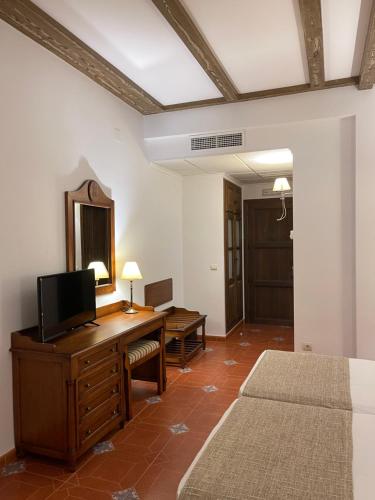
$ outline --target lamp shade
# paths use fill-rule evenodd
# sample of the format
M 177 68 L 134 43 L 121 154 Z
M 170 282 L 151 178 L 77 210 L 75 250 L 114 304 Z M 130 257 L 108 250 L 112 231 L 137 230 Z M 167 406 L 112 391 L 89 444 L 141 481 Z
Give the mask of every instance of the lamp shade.
M 143 279 L 143 277 L 136 262 L 130 262 L 130 261 L 125 263 L 121 276 L 121 279 L 133 281 L 134 280 L 138 280 Z
M 289 183 L 286 177 L 282 177 L 275 179 L 273 189 L 273 191 L 282 192 L 291 190 Z
M 95 273 L 95 280 L 97 281 L 101 279 L 104 279 L 109 278 L 109 273 L 105 265 L 102 261 L 94 261 L 89 264 L 88 269 L 94 269 Z

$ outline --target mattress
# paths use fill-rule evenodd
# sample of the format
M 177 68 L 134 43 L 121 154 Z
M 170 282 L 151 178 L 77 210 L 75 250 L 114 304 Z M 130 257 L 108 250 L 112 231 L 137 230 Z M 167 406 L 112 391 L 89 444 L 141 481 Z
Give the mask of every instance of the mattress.
M 352 411 L 358 413 L 364 413 L 375 414 L 375 361 L 366 360 L 353 358 L 349 358 L 349 368 L 350 390 L 352 405 Z M 243 393 L 246 386 L 252 376 L 261 365 L 263 357 L 266 355 L 267 351 L 264 351 L 260 356 L 242 385 L 240 389 L 240 395 L 244 395 Z M 284 399 L 277 396 L 277 387 L 274 386 L 274 395 L 271 399 L 282 400 Z
M 354 500 L 373 500 L 375 496 L 375 415 L 367 413 L 353 413 L 352 424 L 353 456 L 352 463 L 353 485 L 353 496 Z M 180 482 L 178 489 L 178 498 L 181 492 L 194 467 L 217 432 L 218 432 L 232 410 L 237 401 L 236 399 L 224 414 L 220 421 L 212 431 L 191 465 Z

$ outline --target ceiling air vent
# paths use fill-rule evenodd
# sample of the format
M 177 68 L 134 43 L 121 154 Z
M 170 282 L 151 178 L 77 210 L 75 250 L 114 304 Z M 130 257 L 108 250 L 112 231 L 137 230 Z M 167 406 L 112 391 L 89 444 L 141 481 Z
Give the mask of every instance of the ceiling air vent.
M 238 147 L 243 146 L 243 132 L 235 132 L 237 133 L 222 134 L 218 135 L 204 136 L 199 136 L 191 137 L 191 150 L 194 151 L 201 150 L 225 148 Z

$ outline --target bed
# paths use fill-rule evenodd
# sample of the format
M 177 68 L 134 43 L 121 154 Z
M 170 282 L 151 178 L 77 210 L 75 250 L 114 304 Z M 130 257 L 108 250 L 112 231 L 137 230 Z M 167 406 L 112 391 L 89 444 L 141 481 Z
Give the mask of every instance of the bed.
M 274 351 L 266 350 L 261 355 L 240 388 L 240 395 L 255 397 L 263 397 L 276 400 L 295 402 L 300 402 L 295 397 L 306 393 L 321 377 L 319 366 L 325 360 L 346 360 L 348 367 L 348 389 L 350 397 L 350 405 L 343 402 L 341 398 L 337 398 L 336 387 L 332 392 L 329 401 L 323 401 L 314 394 L 309 394 L 308 404 L 314 404 L 344 409 L 350 409 L 354 412 L 375 414 L 375 361 L 351 358 L 342 358 L 306 353 L 292 353 L 281 351 Z M 317 369 L 315 374 L 292 370 L 298 361 L 302 361 L 313 359 Z M 281 384 L 278 370 L 272 369 L 276 359 L 284 361 L 285 372 L 283 384 Z M 267 387 L 262 386 L 256 379 L 260 374 L 264 375 L 268 381 Z M 289 386 L 294 388 L 295 392 L 284 389 Z M 315 381 L 312 385 L 312 380 L 315 376 Z
M 352 443 L 353 447 L 352 456 L 352 476 L 353 500 L 373 500 L 375 489 L 375 415 L 370 414 L 352 413 Z M 179 485 L 177 498 L 181 500 L 186 500 L 190 498 L 207 500 L 218 497 L 210 497 L 210 484 L 207 485 L 207 493 L 203 495 L 190 496 L 185 487 L 194 469 L 202 458 L 209 445 L 214 439 L 233 410 L 234 406 L 238 403 L 239 399 L 233 402 L 209 436 L 182 479 Z M 215 481 L 220 483 L 225 472 L 223 469 L 223 475 L 215 477 Z M 292 468 L 296 457 L 290 457 L 291 461 L 290 465 Z M 230 460 L 230 450 L 228 450 L 228 460 Z M 261 495 L 257 498 L 269 498 Z M 245 496 L 241 498 L 251 498 L 253 497 Z M 315 498 L 307 496 L 303 498 Z M 330 497 L 324 496 L 325 499 Z M 276 458 L 276 454 L 272 458 Z M 282 498 L 281 493 L 279 498 Z M 236 497 L 240 500 L 241 497 Z M 280 487 L 282 490 L 282 483 Z
M 178 490 L 178 500 L 231 500 L 260 499 L 294 500 L 305 498 L 312 500 L 330 499 L 351 500 L 374 500 L 375 493 L 375 361 L 300 353 L 289 353 L 278 351 L 265 351 L 259 358 L 241 387 L 238 399 L 231 405 L 213 430 L 181 481 Z M 279 373 L 268 373 L 276 367 L 281 367 L 283 383 L 277 383 Z M 307 366 L 307 371 L 300 370 L 300 364 Z M 317 383 L 319 391 L 310 390 Z M 318 394 L 324 385 L 323 398 Z M 289 394 L 286 389 L 289 385 L 292 389 Z

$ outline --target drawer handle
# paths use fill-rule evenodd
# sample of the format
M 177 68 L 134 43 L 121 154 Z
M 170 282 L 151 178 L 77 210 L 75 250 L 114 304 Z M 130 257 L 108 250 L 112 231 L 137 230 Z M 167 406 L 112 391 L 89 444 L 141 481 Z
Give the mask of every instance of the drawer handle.
M 88 360 L 85 361 L 85 364 L 88 365 L 92 362 L 88 359 Z
M 115 367 L 113 368 L 112 368 L 111 372 L 114 373 L 118 372 L 117 371 L 117 368 Z
M 86 406 L 86 413 L 90 412 L 92 409 L 89 405 L 87 408 Z
M 111 353 L 112 351 L 113 353 L 116 352 L 116 348 L 114 347 L 112 347 L 111 349 Z
M 117 389 L 118 388 L 113 388 L 112 391 L 113 394 L 116 394 L 118 392 Z
M 91 386 L 91 384 L 90 383 L 86 383 L 85 386 L 86 388 L 90 388 Z
M 89 428 L 86 432 L 86 435 L 90 435 L 92 432 L 91 428 L 90 430 Z
M 112 413 L 113 415 L 117 415 L 118 411 L 117 410 L 113 410 Z

